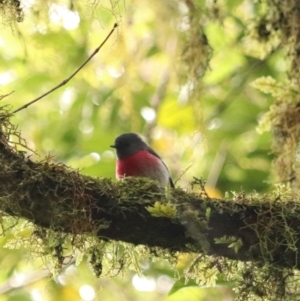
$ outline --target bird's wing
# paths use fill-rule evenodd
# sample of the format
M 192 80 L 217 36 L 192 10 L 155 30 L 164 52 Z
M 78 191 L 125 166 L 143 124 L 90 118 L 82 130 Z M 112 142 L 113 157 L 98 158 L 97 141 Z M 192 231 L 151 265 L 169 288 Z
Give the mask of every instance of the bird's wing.
M 166 168 L 169 173 L 169 183 L 171 187 L 171 188 L 175 188 L 175 186 L 170 174 L 170 173 L 166 165 L 161 158 L 153 149 L 148 146 L 147 145 L 147 149 L 149 152 L 150 153 L 158 158 L 159 158 Z

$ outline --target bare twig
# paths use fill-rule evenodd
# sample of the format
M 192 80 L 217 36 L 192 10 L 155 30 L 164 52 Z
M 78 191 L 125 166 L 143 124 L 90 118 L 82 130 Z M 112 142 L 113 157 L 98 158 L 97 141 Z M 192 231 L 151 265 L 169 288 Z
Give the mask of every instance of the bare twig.
M 112 29 L 107 36 L 99 46 L 94 51 L 81 66 L 78 67 L 68 78 L 64 80 L 59 84 L 47 92 L 38 97 L 22 106 L 12 112 L 12 114 L 14 114 L 26 108 L 32 104 L 43 98 L 54 91 L 63 86 L 67 83 L 84 67 L 99 51 L 107 41 L 110 37 L 114 31 L 118 26 L 118 25 L 119 24 L 115 23 Z
M 0 100 L 1 100 L 10 95 L 15 92 L 13 91 L 9 92 L 11 93 L 0 95 Z

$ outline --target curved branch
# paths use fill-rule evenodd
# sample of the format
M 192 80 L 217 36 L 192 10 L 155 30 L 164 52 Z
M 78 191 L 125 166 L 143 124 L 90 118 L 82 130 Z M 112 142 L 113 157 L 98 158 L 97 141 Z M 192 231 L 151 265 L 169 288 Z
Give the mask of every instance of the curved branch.
M 107 41 L 113 33 L 118 26 L 116 22 L 113 27 L 101 44 L 97 47 L 87 59 L 73 72 L 69 77 L 65 79 L 60 83 L 48 91 L 38 97 L 16 109 L 11 113 L 14 114 L 24 109 L 33 104 L 39 100 L 50 94 L 54 91 L 68 83 L 89 61 L 97 54 Z
M 257 260 L 275 263 L 282 266 L 300 268 L 300 264 L 297 257 L 300 247 L 299 223 L 300 202 L 272 202 L 268 199 L 260 200 L 256 198 L 248 199 L 240 193 L 233 201 L 211 199 L 206 196 L 177 189 L 172 190 L 168 200 L 176 209 L 176 217 L 153 217 L 146 208 L 158 202 L 167 203 L 165 193 L 155 183 L 145 179 L 134 178 L 115 183 L 108 179 L 97 179 L 81 175 L 77 171 L 71 170 L 64 165 L 51 163 L 46 160 L 42 162 L 34 162 L 10 146 L 7 140 L 8 135 L 0 131 L 0 210 L 8 214 L 27 219 L 38 225 L 73 234 L 96 233 L 99 238 L 110 240 L 119 240 L 136 244 L 142 244 L 152 247 L 160 247 L 176 251 L 192 251 L 246 261 Z

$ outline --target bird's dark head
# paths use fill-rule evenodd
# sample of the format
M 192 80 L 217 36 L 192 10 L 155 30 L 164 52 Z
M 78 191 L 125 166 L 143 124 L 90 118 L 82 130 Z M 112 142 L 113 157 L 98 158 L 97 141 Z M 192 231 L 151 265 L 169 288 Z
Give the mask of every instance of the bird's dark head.
M 147 149 L 147 145 L 137 134 L 133 133 L 126 133 L 119 136 L 115 139 L 115 141 L 114 145 L 111 145 L 111 147 L 116 149 L 116 152 L 119 159 L 121 159 L 134 154 L 140 151 L 141 150 Z

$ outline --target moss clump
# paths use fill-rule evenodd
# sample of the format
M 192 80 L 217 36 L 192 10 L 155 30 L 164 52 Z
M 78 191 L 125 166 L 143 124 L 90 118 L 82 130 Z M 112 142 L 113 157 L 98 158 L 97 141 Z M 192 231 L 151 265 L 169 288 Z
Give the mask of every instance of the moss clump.
M 3 22 L 5 23 L 9 23 L 13 21 L 20 22 L 22 22 L 24 17 L 24 13 L 23 9 L 21 5 L 21 1 L 19 0 L 0 0 L 0 16 Z

